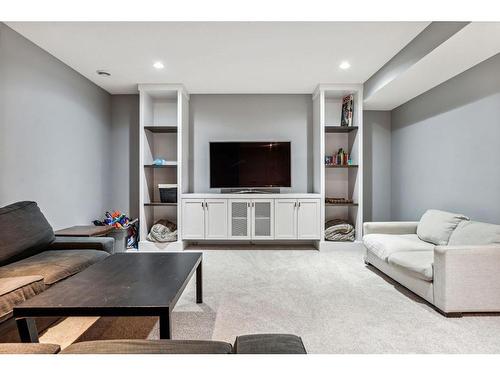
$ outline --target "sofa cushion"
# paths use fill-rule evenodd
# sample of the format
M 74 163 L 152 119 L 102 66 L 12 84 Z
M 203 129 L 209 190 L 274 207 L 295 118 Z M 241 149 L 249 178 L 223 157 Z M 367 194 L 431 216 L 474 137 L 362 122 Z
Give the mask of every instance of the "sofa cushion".
M 184 340 L 137 340 L 111 340 L 89 341 L 72 344 L 61 352 L 63 354 L 232 354 L 232 345 L 226 342 L 212 341 Z
M 432 250 L 434 249 L 434 245 L 430 243 L 420 240 L 416 234 L 395 235 L 387 234 L 368 234 L 363 237 L 363 242 L 367 249 L 382 260 L 387 261 L 388 256 L 394 252 L 405 251 Z
M 461 221 L 465 220 L 469 220 L 469 218 L 463 215 L 437 210 L 431 209 L 426 211 L 421 218 L 417 228 L 417 234 L 420 239 L 437 245 L 447 245 L 450 237 L 452 233 Z
M 56 250 L 52 251 L 46 251 L 25 259 L 0 267 L 0 277 L 10 277 L 34 275 L 42 275 L 45 285 L 50 285 L 75 274 L 81 271 L 91 265 L 109 256 L 107 252 L 96 250 Z
M 12 316 L 13 307 L 16 305 L 29 299 L 45 290 L 45 285 L 43 281 L 43 276 L 28 276 L 12 277 L 0 278 L 0 323 L 8 319 Z
M 56 344 L 40 343 L 0 343 L 0 354 L 57 354 L 60 350 L 60 346 Z
M 413 276 L 426 281 L 433 281 L 433 266 L 434 254 L 433 250 L 425 250 L 423 251 L 402 251 L 391 254 L 388 258 L 388 263 L 401 269 Z
M 251 335 L 243 335 L 237 337 L 234 346 L 235 354 L 307 354 L 301 338 L 295 335 L 287 334 L 255 334 Z
M 0 227 L 2 231 L 0 238 L 0 266 L 35 254 L 45 249 L 55 238 L 53 230 L 35 202 L 24 201 L 19 202 L 0 208 Z
M 452 246 L 457 245 L 484 245 L 500 243 L 500 225 L 491 224 L 474 221 L 462 221 L 452 233 L 449 240 L 448 245 Z

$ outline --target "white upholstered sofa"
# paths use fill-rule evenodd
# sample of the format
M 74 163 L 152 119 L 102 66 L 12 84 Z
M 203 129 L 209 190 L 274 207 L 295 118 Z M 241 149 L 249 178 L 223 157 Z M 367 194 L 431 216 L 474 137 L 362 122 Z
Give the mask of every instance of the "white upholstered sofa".
M 437 210 L 428 210 L 418 222 L 365 222 L 363 242 L 366 249 L 365 262 L 375 267 L 433 305 L 443 314 L 449 316 L 459 316 L 465 312 L 500 312 L 500 225 L 488 224 L 470 220 L 466 216 Z

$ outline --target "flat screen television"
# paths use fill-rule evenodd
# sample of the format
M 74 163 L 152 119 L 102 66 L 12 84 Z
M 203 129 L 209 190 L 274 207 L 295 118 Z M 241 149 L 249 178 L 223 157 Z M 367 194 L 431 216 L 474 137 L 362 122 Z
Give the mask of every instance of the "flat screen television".
M 210 142 L 210 188 L 251 188 L 274 187 L 291 187 L 291 142 Z

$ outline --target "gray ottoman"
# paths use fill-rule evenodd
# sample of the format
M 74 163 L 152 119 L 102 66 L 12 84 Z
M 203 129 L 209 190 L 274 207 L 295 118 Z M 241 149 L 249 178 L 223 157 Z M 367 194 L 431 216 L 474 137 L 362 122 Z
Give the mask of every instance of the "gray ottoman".
M 301 338 L 295 335 L 285 334 L 255 334 L 251 335 L 245 335 L 237 337 L 234 344 L 234 352 L 237 354 L 307 354 Z

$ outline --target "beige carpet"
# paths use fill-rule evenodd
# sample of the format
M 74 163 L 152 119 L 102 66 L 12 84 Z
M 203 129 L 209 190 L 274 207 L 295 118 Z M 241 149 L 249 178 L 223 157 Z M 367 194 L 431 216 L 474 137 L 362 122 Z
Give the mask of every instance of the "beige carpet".
M 194 281 L 190 282 L 173 313 L 173 339 L 212 339 L 232 342 L 238 334 L 271 332 L 301 335 L 309 353 L 500 353 L 500 316 L 466 316 L 462 318 L 445 318 L 413 294 L 363 264 L 361 246 L 341 249 L 321 251 L 247 250 L 212 250 L 204 252 L 204 305 L 195 304 Z M 40 341 L 60 343 L 65 346 L 72 341 L 113 338 L 158 338 L 157 320 L 152 318 L 75 318 L 65 320 L 44 334 Z

